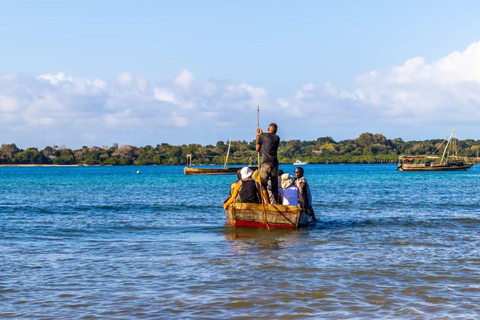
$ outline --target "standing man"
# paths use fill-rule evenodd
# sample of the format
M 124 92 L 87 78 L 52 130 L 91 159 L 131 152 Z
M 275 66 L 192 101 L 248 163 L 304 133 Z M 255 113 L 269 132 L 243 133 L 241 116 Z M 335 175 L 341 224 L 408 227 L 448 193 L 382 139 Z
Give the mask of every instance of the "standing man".
M 263 197 L 267 203 L 269 198 L 267 189 L 269 180 L 270 180 L 273 194 L 273 203 L 278 205 L 278 162 L 277 151 L 279 146 L 280 138 L 276 135 L 278 127 L 275 123 L 271 123 L 268 128 L 268 133 L 263 133 L 260 128 L 257 129 L 256 144 L 256 151 L 262 153 L 262 162 L 260 166 L 260 175 Z

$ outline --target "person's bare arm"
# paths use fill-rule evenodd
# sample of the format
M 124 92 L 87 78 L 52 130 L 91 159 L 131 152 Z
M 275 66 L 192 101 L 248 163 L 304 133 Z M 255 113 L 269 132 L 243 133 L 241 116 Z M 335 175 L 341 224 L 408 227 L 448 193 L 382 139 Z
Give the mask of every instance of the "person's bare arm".
M 259 144 L 260 134 L 264 133 L 263 132 L 260 128 L 257 128 L 256 143 L 256 152 L 260 152 L 261 145 Z

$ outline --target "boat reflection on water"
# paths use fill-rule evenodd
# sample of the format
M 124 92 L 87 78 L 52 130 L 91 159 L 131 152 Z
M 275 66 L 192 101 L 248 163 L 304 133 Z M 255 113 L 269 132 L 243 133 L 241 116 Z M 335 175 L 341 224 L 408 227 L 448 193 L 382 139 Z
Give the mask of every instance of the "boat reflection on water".
M 298 239 L 304 235 L 307 231 L 303 230 L 285 229 L 275 229 L 269 230 L 262 228 L 253 228 L 233 227 L 229 225 L 225 225 L 224 230 L 225 239 L 229 241 L 233 245 L 233 249 L 238 253 L 251 253 L 251 249 L 264 250 L 276 250 L 288 248 L 296 245 Z

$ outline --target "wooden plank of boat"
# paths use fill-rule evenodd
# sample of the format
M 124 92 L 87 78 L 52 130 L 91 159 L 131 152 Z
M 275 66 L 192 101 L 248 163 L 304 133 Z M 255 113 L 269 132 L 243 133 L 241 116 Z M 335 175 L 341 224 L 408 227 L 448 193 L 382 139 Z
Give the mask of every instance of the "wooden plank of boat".
M 289 206 L 266 204 L 266 216 L 269 228 L 291 229 L 295 229 L 299 227 L 308 225 L 309 221 L 309 216 L 298 206 Z M 263 205 L 254 203 L 233 203 L 226 209 L 226 219 L 228 224 L 238 227 L 268 228 L 265 219 Z
M 242 167 L 220 168 L 199 168 L 185 167 L 184 170 L 184 174 L 187 175 L 214 175 L 231 174 L 235 174 L 238 170 L 242 168 Z M 250 167 L 253 171 L 257 170 L 258 167 Z
M 472 167 L 475 164 L 471 163 L 467 163 L 463 165 L 454 165 L 450 166 L 441 164 L 436 164 L 429 166 L 428 166 L 424 164 L 404 164 L 400 166 L 400 171 L 465 171 Z

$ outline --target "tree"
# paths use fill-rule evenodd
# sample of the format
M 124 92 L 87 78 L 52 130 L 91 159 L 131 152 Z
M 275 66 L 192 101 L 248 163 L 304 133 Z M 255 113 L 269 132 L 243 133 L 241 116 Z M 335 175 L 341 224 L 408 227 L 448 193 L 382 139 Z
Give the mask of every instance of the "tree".
M 15 156 L 12 162 L 12 163 L 19 164 L 40 164 L 47 163 L 47 161 L 44 155 L 35 148 L 28 148 L 24 151 L 18 152 Z
M 368 132 L 364 132 L 366 133 L 362 133 L 358 138 L 354 140 L 355 144 L 361 147 L 369 146 L 375 142 L 374 137 L 374 135 Z
M 21 151 L 15 144 L 2 144 L 1 148 L 0 149 L 0 163 L 7 164 L 11 164 L 16 154 Z

